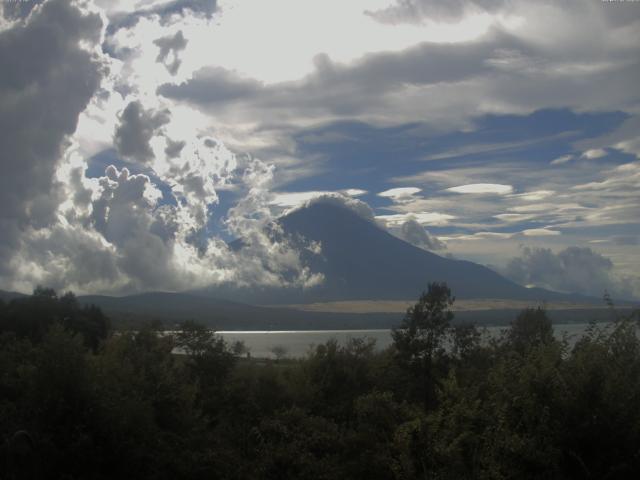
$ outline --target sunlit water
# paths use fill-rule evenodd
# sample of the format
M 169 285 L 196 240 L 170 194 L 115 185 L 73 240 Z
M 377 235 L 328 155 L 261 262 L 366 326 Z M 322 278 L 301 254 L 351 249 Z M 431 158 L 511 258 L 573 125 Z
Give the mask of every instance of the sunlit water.
M 217 332 L 230 344 L 239 341 L 244 342 L 250 353 L 251 357 L 258 358 L 275 358 L 274 348 L 281 347 L 286 357 L 292 358 L 305 356 L 314 346 L 324 343 L 331 339 L 335 339 L 340 344 L 345 344 L 350 338 L 366 338 L 375 340 L 376 349 L 384 349 L 392 343 L 391 331 L 387 329 L 377 330 L 332 330 L 310 331 L 221 331 Z M 566 334 L 570 343 L 573 343 L 582 336 L 589 324 L 585 323 L 577 323 L 573 324 L 554 324 L 554 333 L 557 338 L 561 338 Z M 496 327 L 486 327 L 484 335 L 497 336 L 507 327 Z

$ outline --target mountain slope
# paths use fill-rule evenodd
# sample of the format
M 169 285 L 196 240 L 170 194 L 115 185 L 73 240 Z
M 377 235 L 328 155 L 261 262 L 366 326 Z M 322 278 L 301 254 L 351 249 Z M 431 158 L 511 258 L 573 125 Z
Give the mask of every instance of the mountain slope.
M 5 301 L 3 302 L 8 302 L 14 299 L 22 298 L 27 296 L 27 295 L 17 292 L 0 290 L 0 300 Z
M 518 285 L 486 267 L 468 261 L 449 259 L 421 249 L 395 237 L 372 222 L 361 217 L 348 208 L 328 203 L 319 202 L 297 210 L 278 220 L 286 233 L 293 236 L 300 235 L 307 239 L 320 242 L 322 247 L 322 255 L 305 254 L 305 259 L 314 272 L 322 272 L 326 278 L 322 285 L 308 289 L 253 289 L 235 290 L 231 288 L 217 289 L 217 295 L 253 303 L 302 303 L 360 299 L 415 299 L 430 281 L 446 281 L 457 298 L 494 298 L 539 301 L 564 300 L 590 300 L 580 296 L 562 294 L 539 289 L 529 289 Z

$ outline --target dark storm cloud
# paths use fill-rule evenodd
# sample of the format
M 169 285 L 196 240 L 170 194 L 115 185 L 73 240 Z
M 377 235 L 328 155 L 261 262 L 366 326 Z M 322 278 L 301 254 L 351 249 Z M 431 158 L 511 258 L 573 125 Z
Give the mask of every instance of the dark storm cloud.
M 8 270 L 14 249 L 18 248 L 20 235 L 27 228 L 42 228 L 51 222 L 55 209 L 61 200 L 55 174 L 64 138 L 75 130 L 80 112 L 84 109 L 98 87 L 104 72 L 100 62 L 94 55 L 80 46 L 79 42 L 95 45 L 100 39 L 102 23 L 98 15 L 84 14 L 67 0 L 51 0 L 36 10 L 25 23 L 19 23 L 0 33 L 0 64 L 4 66 L 0 78 L 0 137 L 2 168 L 0 179 L 0 247 L 0 274 Z

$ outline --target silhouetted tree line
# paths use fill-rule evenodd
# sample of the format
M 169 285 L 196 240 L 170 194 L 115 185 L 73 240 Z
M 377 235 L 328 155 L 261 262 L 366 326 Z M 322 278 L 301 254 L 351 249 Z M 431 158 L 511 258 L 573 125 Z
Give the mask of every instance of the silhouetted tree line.
M 316 347 L 303 359 L 245 360 L 241 346 L 231 347 L 205 327 L 186 321 L 177 335 L 166 335 L 147 325 L 136 331 L 110 332 L 107 318 L 95 307 L 80 307 L 72 293 L 58 298 L 52 290 L 38 289 L 32 297 L 0 304 L 0 466 L 0 478 L 93 479 L 363 479 L 640 478 L 640 342 L 637 335 L 637 314 L 616 320 L 608 326 L 593 324 L 572 347 L 567 339 L 556 340 L 544 309 L 525 309 L 500 338 L 488 338 L 472 326 L 451 326 L 453 298 L 446 284 L 431 284 L 393 332 L 394 345 L 379 353 L 367 339 L 354 339 L 342 346 L 333 340 Z

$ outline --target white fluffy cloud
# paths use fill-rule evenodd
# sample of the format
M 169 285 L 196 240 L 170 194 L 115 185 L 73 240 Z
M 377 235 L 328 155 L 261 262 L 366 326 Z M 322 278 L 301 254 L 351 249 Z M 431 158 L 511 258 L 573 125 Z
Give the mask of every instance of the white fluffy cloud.
M 66 0 L 52 0 L 35 8 L 28 19 L 15 22 L 12 26 L 0 32 L 0 64 L 4 65 L 0 79 L 0 136 L 2 167 L 0 178 L 0 266 L 0 277 L 6 283 L 21 267 L 14 254 L 21 248 L 25 231 L 44 231 L 56 222 L 56 209 L 63 199 L 61 186 L 56 180 L 56 173 L 66 137 L 74 132 L 78 117 L 98 88 L 103 74 L 103 65 L 97 48 L 101 38 L 102 22 L 100 16 L 84 11 Z
M 50 0 L 30 11 L 11 11 L 10 22 L 0 33 L 0 60 L 11 67 L 0 76 L 0 140 L 3 146 L 0 191 L 0 287 L 27 291 L 40 282 L 59 289 L 71 288 L 78 292 L 127 292 L 149 290 L 180 290 L 222 283 L 262 285 L 310 285 L 323 280 L 302 264 L 299 248 L 281 235 L 273 235 L 275 213 L 270 209 L 273 168 L 255 159 L 239 158 L 213 137 L 190 125 L 198 116 L 187 109 L 164 103 L 147 94 L 149 86 L 139 83 L 147 77 L 130 74 L 135 55 L 123 62 L 105 57 L 100 47 L 103 37 L 103 17 L 86 9 L 82 1 Z M 142 13 L 134 10 L 129 19 L 133 23 L 159 20 L 168 24 L 183 15 L 210 16 L 216 1 L 176 1 L 151 3 Z M 209 229 L 210 211 L 219 202 L 218 190 L 232 190 L 242 199 L 227 213 L 224 224 L 229 234 L 242 239 L 249 247 L 236 252 Z M 86 145 L 105 145 L 110 135 L 119 156 L 130 164 L 129 168 L 108 167 L 100 178 L 87 178 Z M 186 39 L 179 33 L 156 40 L 159 61 L 171 71 L 177 69 L 177 52 L 184 48 Z M 75 131 L 81 116 L 84 127 Z M 119 28 L 127 29 L 123 16 Z M 122 4 L 125 13 L 132 6 Z M 89 104 L 89 115 L 82 113 Z
M 399 237 L 411 244 L 427 250 L 439 250 L 446 249 L 446 244 L 431 234 L 417 221 L 413 218 L 410 218 L 403 223 L 398 234 Z
M 318 203 L 330 204 L 339 206 L 350 209 L 364 219 L 374 222 L 376 218 L 372 209 L 368 204 L 356 198 L 351 197 L 338 192 L 330 192 L 315 197 L 302 204 L 301 207 L 306 207 Z
M 555 253 L 550 249 L 544 248 L 531 248 L 525 247 L 522 251 L 522 255 L 511 260 L 503 272 L 507 276 L 513 280 L 524 285 L 533 285 L 560 291 L 580 293 L 597 297 L 602 297 L 606 291 L 620 299 L 638 298 L 640 294 L 638 282 L 628 278 L 622 278 L 615 276 L 612 260 L 588 248 L 570 247 Z
M 418 188 L 414 187 L 400 187 L 391 189 L 378 193 L 378 196 L 392 199 L 393 201 L 398 202 L 409 201 L 414 199 L 414 195 L 422 191 Z

